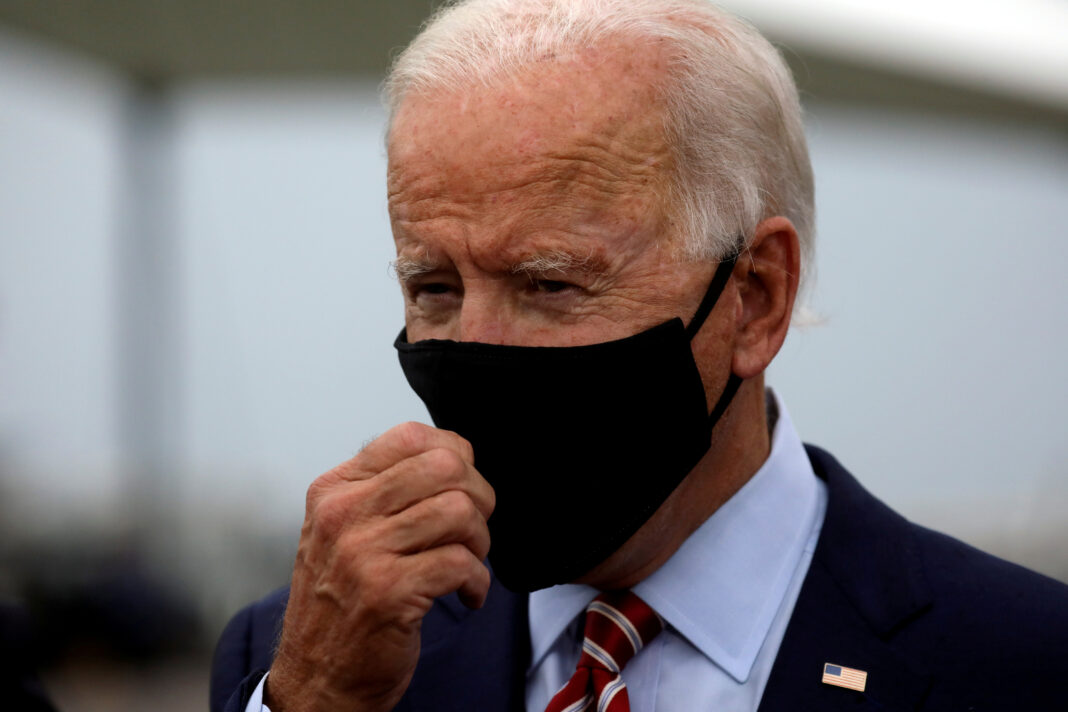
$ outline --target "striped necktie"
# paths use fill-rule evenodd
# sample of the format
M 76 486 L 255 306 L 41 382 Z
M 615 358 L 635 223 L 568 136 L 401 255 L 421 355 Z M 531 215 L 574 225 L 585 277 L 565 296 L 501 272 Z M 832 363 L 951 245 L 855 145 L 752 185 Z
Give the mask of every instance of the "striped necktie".
M 573 675 L 566 685 L 558 691 L 546 708 L 546 712 L 581 712 L 588 710 L 599 712 L 629 712 L 630 708 L 626 688 L 620 674 L 623 667 L 638 651 L 661 631 L 663 623 L 654 611 L 637 596 L 627 591 L 615 591 L 600 594 L 587 606 L 582 654 Z

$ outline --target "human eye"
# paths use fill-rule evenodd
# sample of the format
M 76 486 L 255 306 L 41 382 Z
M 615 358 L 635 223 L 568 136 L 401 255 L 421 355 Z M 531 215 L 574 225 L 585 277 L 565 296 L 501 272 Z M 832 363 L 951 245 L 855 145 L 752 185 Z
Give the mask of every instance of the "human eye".
M 570 307 L 574 299 L 586 294 L 591 281 L 591 271 L 586 268 L 589 258 L 561 252 L 550 251 L 533 255 L 512 267 L 512 273 L 525 282 L 523 289 L 530 299 L 554 308 Z
M 430 283 L 421 284 L 416 286 L 416 294 L 439 295 L 448 294 L 452 288 L 451 286 L 442 282 L 428 282 Z
M 428 275 L 406 281 L 404 287 L 407 301 L 422 310 L 427 311 L 438 311 L 449 308 L 452 303 L 462 298 L 462 291 L 457 281 L 444 277 Z
M 524 279 L 525 283 L 523 290 L 524 299 L 532 308 L 557 313 L 568 313 L 577 308 L 584 303 L 589 293 L 579 280 L 573 279 L 568 275 L 553 274 L 548 276 L 540 275 L 530 276 Z
M 578 290 L 577 286 L 566 281 L 560 280 L 534 278 L 531 281 L 531 286 L 534 291 L 549 294 L 556 294 L 572 290 Z

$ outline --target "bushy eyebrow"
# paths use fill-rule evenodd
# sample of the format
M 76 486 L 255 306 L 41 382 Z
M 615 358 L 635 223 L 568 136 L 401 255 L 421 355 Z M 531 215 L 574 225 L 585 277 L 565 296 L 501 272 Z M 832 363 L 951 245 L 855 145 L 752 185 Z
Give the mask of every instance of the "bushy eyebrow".
M 397 279 L 402 284 L 410 281 L 422 275 L 433 271 L 437 268 L 431 261 L 428 256 L 423 256 L 415 258 L 400 255 L 397 259 L 390 262 L 390 270 Z
M 606 270 L 599 260 L 595 259 L 592 253 L 578 254 L 561 250 L 551 250 L 535 254 L 511 266 L 509 270 L 512 274 L 525 275 L 533 279 L 554 273 L 582 271 L 580 272 L 601 274 Z M 390 263 L 390 271 L 402 284 L 439 269 L 439 265 L 427 254 L 418 256 L 399 256 Z
M 583 255 L 557 250 L 553 250 L 536 254 L 512 266 L 510 271 L 514 274 L 524 274 L 532 277 L 544 275 L 555 272 L 571 272 L 575 271 L 590 272 L 601 271 L 591 253 Z

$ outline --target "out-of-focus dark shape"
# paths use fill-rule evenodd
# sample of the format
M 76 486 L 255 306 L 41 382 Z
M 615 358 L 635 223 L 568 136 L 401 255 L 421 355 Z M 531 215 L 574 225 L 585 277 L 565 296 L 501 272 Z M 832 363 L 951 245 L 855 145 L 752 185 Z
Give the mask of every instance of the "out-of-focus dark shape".
M 29 616 L 21 608 L 8 604 L 0 604 L 0 695 L 4 708 L 24 712 L 55 712 L 55 708 L 48 698 L 34 668 L 35 657 L 30 652 L 35 648 L 33 630 Z
M 194 608 L 166 583 L 150 573 L 137 557 L 126 555 L 99 556 L 90 554 L 52 552 L 39 558 L 40 565 L 26 568 L 25 600 L 33 626 L 33 638 L 25 643 L 24 650 L 42 666 L 56 665 L 67 659 L 80 657 L 142 664 L 195 650 L 200 640 L 197 614 Z

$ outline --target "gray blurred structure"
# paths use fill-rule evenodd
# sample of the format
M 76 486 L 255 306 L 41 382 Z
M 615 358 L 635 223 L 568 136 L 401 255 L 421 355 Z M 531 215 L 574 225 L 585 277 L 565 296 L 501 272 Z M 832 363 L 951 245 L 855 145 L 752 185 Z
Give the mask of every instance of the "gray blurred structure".
M 804 93 L 810 97 L 928 107 L 938 110 L 1038 117 L 1060 124 L 1068 114 L 1068 53 L 1059 37 L 1068 21 L 1064 4 L 1042 0 L 990 3 L 981 9 L 954 2 L 907 0 L 882 8 L 846 0 L 799 4 L 781 0 L 727 0 L 721 4 L 747 18 L 788 49 L 787 56 Z M 140 2 L 136 0 L 6 0 L 0 4 L 0 23 L 94 56 L 136 81 L 158 86 L 190 79 L 250 77 L 380 77 L 397 51 L 403 47 L 441 0 L 393 0 L 389 2 L 332 0 L 310 3 L 275 0 L 222 3 L 198 0 Z
M 408 41 L 437 2 L 430 0 L 398 0 L 391 2 L 328 0 L 312 3 L 278 0 L 219 3 L 208 0 L 184 0 L 180 2 L 123 0 L 47 0 L 40 2 L 7 1 L 0 5 L 0 22 L 50 39 L 103 60 L 131 76 L 161 82 L 198 77 L 250 75 L 382 75 L 392 53 Z

